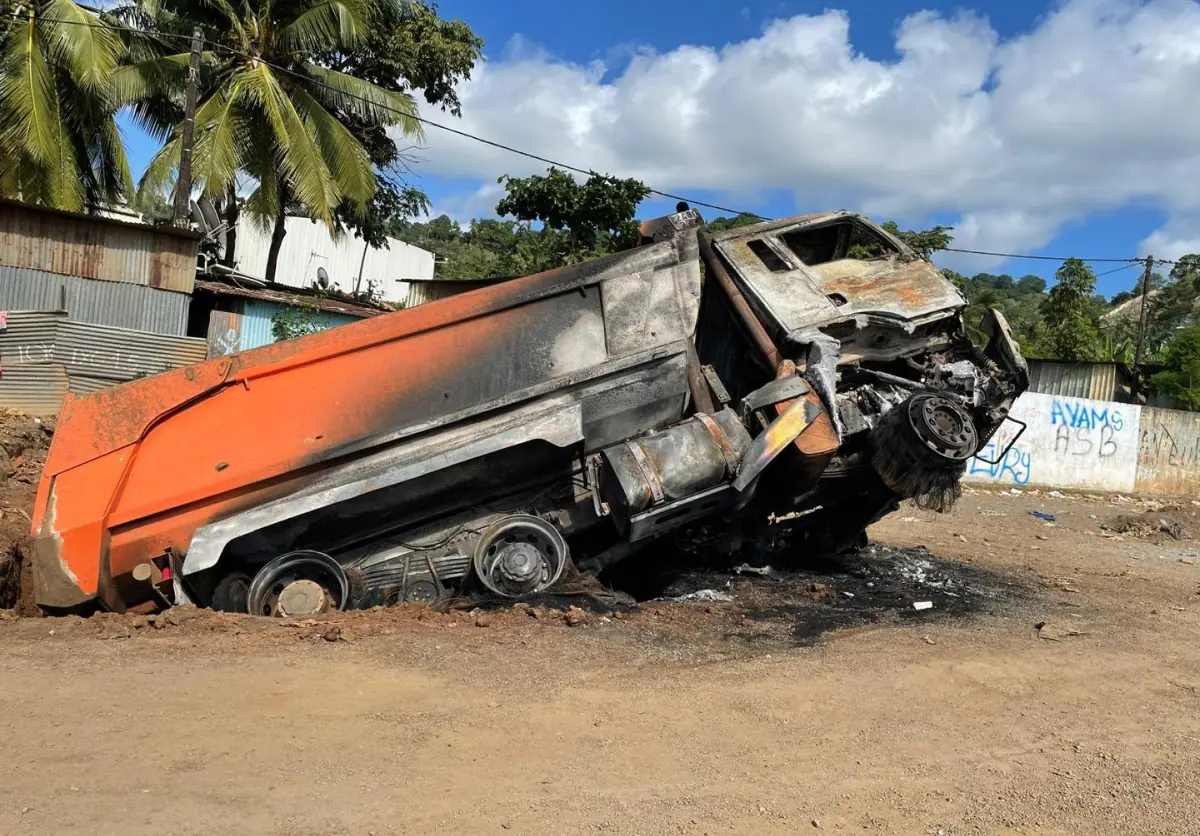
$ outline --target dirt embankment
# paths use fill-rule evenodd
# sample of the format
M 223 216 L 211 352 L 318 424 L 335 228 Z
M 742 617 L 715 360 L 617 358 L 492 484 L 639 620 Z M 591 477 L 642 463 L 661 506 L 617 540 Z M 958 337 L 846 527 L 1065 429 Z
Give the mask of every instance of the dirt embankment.
M 0 609 L 16 608 L 24 614 L 33 614 L 37 611 L 32 602 L 31 566 L 28 558 L 31 546 L 30 515 L 38 483 L 53 432 L 53 423 L 0 409 Z

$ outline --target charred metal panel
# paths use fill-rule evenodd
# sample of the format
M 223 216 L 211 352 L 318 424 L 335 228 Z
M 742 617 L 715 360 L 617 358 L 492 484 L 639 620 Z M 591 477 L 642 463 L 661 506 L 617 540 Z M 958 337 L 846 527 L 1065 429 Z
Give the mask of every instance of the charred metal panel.
M 956 310 L 967 302 L 933 265 L 919 258 L 892 237 L 857 216 L 842 212 L 806 220 L 757 225 L 734 229 L 715 238 L 714 246 L 733 268 L 755 304 L 784 333 L 863 316 L 878 315 L 893 319 L 913 321 Z M 839 225 L 864 229 L 879 240 L 880 255 L 869 258 L 840 257 L 816 263 L 805 263 L 805 250 L 794 242 L 799 232 Z

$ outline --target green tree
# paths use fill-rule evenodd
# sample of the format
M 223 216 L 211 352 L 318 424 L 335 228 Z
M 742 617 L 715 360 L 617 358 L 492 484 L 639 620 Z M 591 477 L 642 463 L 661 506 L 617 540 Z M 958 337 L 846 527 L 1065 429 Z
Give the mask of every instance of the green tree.
M 353 51 L 332 50 L 319 62 L 338 71 L 395 92 L 423 96 L 427 103 L 455 116 L 461 116 L 461 105 L 455 85 L 469 77 L 482 52 L 483 42 L 464 21 L 440 19 L 436 3 L 418 0 L 380 5 L 371 26 Z M 412 162 L 405 150 L 398 145 L 387 128 L 348 112 L 342 119 L 366 148 L 376 172 L 376 191 L 363 210 L 346 201 L 335 212 L 340 226 L 348 229 L 374 247 L 386 247 L 386 240 L 406 219 L 426 214 L 430 206 L 426 195 L 407 181 Z
M 1 0 L 0 5 L 0 196 L 73 211 L 118 201 L 132 191 L 129 168 L 114 115 L 120 103 L 112 78 L 125 50 L 120 39 L 104 27 L 101 15 L 70 0 Z
M 926 230 L 902 230 L 895 222 L 889 221 L 882 224 L 884 229 L 902 241 L 924 258 L 929 258 L 934 252 L 948 248 L 953 240 L 953 227 L 938 225 Z
M 1200 326 L 1190 326 L 1180 329 L 1167 344 L 1163 363 L 1168 369 L 1152 376 L 1152 385 L 1156 391 L 1162 392 L 1174 399 L 1176 403 L 1192 411 L 1200 411 Z
M 627 248 L 636 245 L 638 228 L 635 219 L 637 205 L 651 192 L 645 184 L 633 179 L 620 179 L 594 174 L 581 184 L 566 172 L 551 167 L 546 175 L 516 178 L 505 175 L 499 179 L 509 193 L 497 204 L 496 211 L 501 215 L 510 215 L 523 222 L 541 222 L 550 233 L 566 233 L 561 236 L 546 234 L 539 243 L 550 245 L 546 250 L 555 251 L 565 265 Z
M 162 190 L 175 174 L 180 158 L 182 119 L 178 119 L 188 53 L 157 50 L 148 42 L 179 44 L 177 38 L 198 26 L 212 51 L 205 53 L 199 104 L 196 113 L 192 169 L 196 188 L 208 199 L 230 201 L 240 177 L 248 177 L 256 186 L 242 208 L 257 222 L 273 230 L 265 278 L 273 282 L 288 209 L 297 209 L 336 231 L 339 210 L 365 215 L 378 186 L 370 155 L 351 127 L 397 128 L 408 137 L 422 136 L 412 94 L 382 87 L 325 65 L 321 60 L 332 52 L 353 52 L 367 36 L 385 5 L 400 0 L 291 0 L 235 5 L 226 0 L 141 0 L 133 12 L 153 35 L 137 45 L 142 52 L 158 53 L 140 58 L 117 74 L 116 82 L 125 99 L 143 102 L 134 114 L 167 140 L 147 169 L 140 188 Z
M 1071 360 L 1100 360 L 1103 352 L 1095 293 L 1096 278 L 1092 270 L 1079 259 L 1072 258 L 1065 261 L 1056 273 L 1056 284 L 1050 291 L 1042 307 L 1045 330 L 1038 346 L 1038 351 L 1053 359 Z

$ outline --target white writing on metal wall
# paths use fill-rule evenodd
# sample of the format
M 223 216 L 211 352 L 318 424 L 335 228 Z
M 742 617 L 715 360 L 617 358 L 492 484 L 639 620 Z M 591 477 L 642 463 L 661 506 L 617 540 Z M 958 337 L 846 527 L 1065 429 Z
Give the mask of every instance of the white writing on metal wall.
M 1033 485 L 1133 491 L 1138 463 L 1140 410 L 1138 406 L 1027 392 L 1014 405 L 1011 417 L 1026 424 L 1024 431 L 1013 421 L 1006 422 L 968 465 L 966 480 L 1013 485 Z

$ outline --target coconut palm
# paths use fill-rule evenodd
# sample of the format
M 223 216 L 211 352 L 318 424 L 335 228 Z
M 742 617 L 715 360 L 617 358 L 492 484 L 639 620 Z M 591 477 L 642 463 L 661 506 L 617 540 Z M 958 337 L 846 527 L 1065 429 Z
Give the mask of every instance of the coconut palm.
M 140 189 L 163 189 L 172 179 L 180 161 L 181 104 L 187 63 L 186 36 L 199 27 L 206 40 L 192 164 L 194 188 L 214 202 L 232 196 L 242 181 L 249 180 L 253 187 L 243 209 L 273 232 L 266 279 L 273 280 L 287 211 L 295 208 L 335 229 L 335 209 L 346 201 L 363 207 L 375 192 L 376 182 L 369 155 L 345 123 L 397 127 L 408 136 L 420 136 L 414 99 L 407 94 L 390 91 L 322 65 L 317 57 L 354 48 L 371 24 L 380 3 L 401 0 L 245 0 L 235 5 L 225 0 L 143 0 L 125 14 L 135 28 L 151 35 L 133 37 L 130 65 L 117 74 L 116 82 L 124 101 L 134 103 L 134 114 L 148 128 L 162 135 L 166 143 L 147 168 Z
M 69 0 L 0 0 L 0 196 L 76 211 L 119 200 L 130 192 L 130 172 L 114 116 L 118 103 L 112 77 L 123 54 L 123 43 L 103 22 L 100 15 Z

